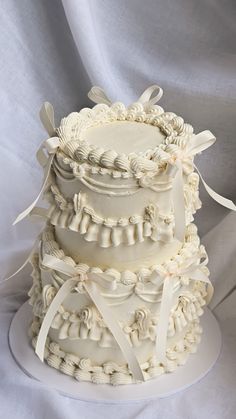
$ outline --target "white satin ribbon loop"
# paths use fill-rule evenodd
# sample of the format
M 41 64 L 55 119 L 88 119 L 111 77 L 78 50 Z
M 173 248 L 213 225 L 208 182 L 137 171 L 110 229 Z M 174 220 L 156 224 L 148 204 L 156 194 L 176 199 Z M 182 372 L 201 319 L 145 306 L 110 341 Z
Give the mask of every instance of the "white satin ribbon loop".
M 98 273 L 80 273 L 76 268 L 53 256 L 49 255 L 45 255 L 42 262 L 43 266 L 56 270 L 69 277 L 60 288 L 49 307 L 42 323 L 38 337 L 35 352 L 43 362 L 46 339 L 53 320 L 60 306 L 66 297 L 74 290 L 76 291 L 76 287 L 77 283 L 82 283 L 84 288 L 102 316 L 107 326 L 110 330 L 121 350 L 135 379 L 139 381 L 144 381 L 143 373 L 132 347 L 126 338 L 119 324 L 114 315 L 114 313 L 107 304 L 100 292 L 99 287 L 105 288 L 111 291 L 116 289 L 116 281 L 108 275 Z
M 196 135 L 192 136 L 188 143 L 186 148 L 186 152 L 187 156 L 193 156 L 205 150 L 214 144 L 216 140 L 215 136 L 209 130 L 205 130 Z
M 109 106 L 110 106 L 112 102 L 110 100 L 107 96 L 103 89 L 97 86 L 93 86 L 89 92 L 88 91 L 88 95 L 89 99 L 95 103 L 99 104 L 103 103 Z
M 157 336 L 156 343 L 156 355 L 159 362 L 166 363 L 166 354 L 167 340 L 169 320 L 170 312 L 173 305 L 173 294 L 175 282 L 174 280 L 184 275 L 188 275 L 191 280 L 202 281 L 208 284 L 207 290 L 208 294 L 206 299 L 207 305 L 210 300 L 213 294 L 213 287 L 208 277 L 200 268 L 207 263 L 207 258 L 201 263 L 199 263 L 199 258 L 193 257 L 187 264 L 173 272 L 168 271 L 161 268 L 156 270 L 151 277 L 151 281 L 159 287 L 163 282 L 163 287 L 161 303 L 156 335 Z
M 36 205 L 42 194 L 47 184 L 50 174 L 50 172 L 53 160 L 58 147 L 60 146 L 60 141 L 58 137 L 53 137 L 44 141 L 39 150 L 37 153 L 37 158 L 40 163 L 44 168 L 44 176 L 42 185 L 40 190 L 37 196 L 33 202 L 24 211 L 18 215 L 13 224 L 14 225 L 21 221 L 27 216 L 28 216 Z M 43 150 L 46 149 L 48 153 L 49 157 L 47 159 Z
M 54 111 L 53 107 L 49 102 L 45 102 L 42 106 L 39 113 L 41 121 L 45 129 L 51 137 L 55 135 L 55 130 Z
M 160 100 L 163 95 L 163 90 L 157 85 L 152 85 L 146 89 L 138 99 L 137 101 L 143 104 L 144 108 L 147 108 L 155 104 Z M 93 86 L 89 92 L 88 95 L 89 99 L 98 104 L 103 103 L 109 105 L 107 106 L 111 106 L 112 102 L 111 101 L 106 94 L 103 89 L 97 86 Z
M 143 104 L 145 108 L 146 107 L 149 107 L 155 104 L 160 100 L 163 95 L 163 89 L 157 85 L 153 85 L 149 87 L 142 93 L 142 94 L 137 101 Z

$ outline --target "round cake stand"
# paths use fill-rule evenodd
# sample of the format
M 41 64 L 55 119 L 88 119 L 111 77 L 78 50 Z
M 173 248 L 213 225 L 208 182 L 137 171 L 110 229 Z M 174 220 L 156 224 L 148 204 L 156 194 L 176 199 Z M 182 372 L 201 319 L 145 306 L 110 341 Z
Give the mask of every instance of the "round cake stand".
M 26 301 L 20 308 L 15 315 L 12 321 L 9 332 L 9 342 L 12 353 L 16 361 L 25 373 L 34 378 L 40 381 L 46 386 L 50 387 L 57 390 L 64 395 L 82 400 L 97 402 L 113 403 L 126 402 L 135 402 L 167 397 L 196 383 L 208 373 L 215 363 L 220 353 L 221 347 L 221 333 L 217 321 L 208 308 L 202 318 L 203 331 L 202 340 L 195 355 L 190 354 L 186 364 L 177 368 L 175 372 L 170 373 L 140 384 L 135 384 L 115 386 L 102 384 L 101 385 L 85 382 L 79 382 L 72 378 L 41 362 L 35 354 L 30 342 L 27 331 L 32 317 L 32 309 Z

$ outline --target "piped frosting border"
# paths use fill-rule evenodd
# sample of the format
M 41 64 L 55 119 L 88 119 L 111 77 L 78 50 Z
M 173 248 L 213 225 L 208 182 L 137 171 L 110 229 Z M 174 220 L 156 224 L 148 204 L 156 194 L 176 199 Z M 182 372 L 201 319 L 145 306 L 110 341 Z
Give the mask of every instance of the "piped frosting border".
M 60 347 L 59 344 L 52 341 L 48 336 L 46 345 L 44 357 L 48 365 L 74 378 L 79 381 L 86 381 L 98 384 L 110 384 L 115 385 L 130 384 L 135 382 L 126 364 L 121 366 L 112 361 L 99 365 L 94 365 L 91 359 L 87 358 L 80 358 L 73 354 L 64 352 Z M 199 344 L 201 339 L 202 329 L 198 321 L 194 321 L 189 327 L 183 339 L 172 347 L 167 349 L 166 354 L 167 361 L 165 365 L 158 363 L 155 356 L 151 358 L 141 365 L 144 375 L 145 381 L 158 376 L 166 372 L 174 372 L 178 366 L 185 364 L 190 353 L 195 353 Z M 35 347 L 40 326 L 39 319 L 35 318 L 32 323 L 30 328 L 29 333 L 32 338 L 32 346 Z
M 79 112 L 73 112 L 67 117 L 62 119 L 60 126 L 57 130 L 61 145 L 61 149 L 65 155 L 65 163 L 70 163 L 66 157 L 69 156 L 73 161 L 90 166 L 100 167 L 111 171 L 128 173 L 131 176 L 141 177 L 144 172 L 157 172 L 166 168 L 166 163 L 171 161 L 179 155 L 179 152 L 185 148 L 187 143 L 193 135 L 193 126 L 184 122 L 183 118 L 171 112 L 165 112 L 159 105 L 153 105 L 148 108 L 144 107 L 141 103 L 136 102 L 127 107 L 119 101 L 110 106 L 103 104 L 96 105 L 92 109 L 88 108 L 84 108 Z M 124 154 L 120 154 L 114 150 L 105 149 L 92 145 L 85 141 L 84 136 L 84 131 L 91 127 L 114 122 L 115 121 L 134 121 L 138 123 L 143 123 L 158 127 L 165 136 L 164 142 L 153 149 L 148 149 L 144 152 Z
M 186 262 L 186 259 L 196 256 L 200 259 L 207 256 L 204 246 L 200 244 L 200 240 L 197 234 L 197 227 L 193 224 L 189 224 L 186 229 L 186 237 L 182 247 L 176 255 L 172 256 L 161 265 L 153 265 L 149 268 L 143 268 L 135 272 L 127 270 L 121 272 L 114 268 L 102 269 L 98 267 L 92 267 L 84 263 L 80 263 L 76 264 L 72 257 L 66 255 L 55 239 L 54 228 L 49 222 L 42 234 L 42 248 L 41 246 L 42 255 L 49 254 L 63 260 L 68 264 L 70 264 L 78 270 L 78 273 L 85 274 L 89 272 L 102 273 L 112 276 L 117 282 L 120 282 L 125 285 L 135 285 L 137 282 L 145 284 L 149 282 L 152 274 L 156 269 L 165 269 L 169 271 L 172 271 Z M 209 275 L 209 271 L 207 267 L 203 265 L 202 269 Z M 185 276 L 181 280 L 186 281 Z

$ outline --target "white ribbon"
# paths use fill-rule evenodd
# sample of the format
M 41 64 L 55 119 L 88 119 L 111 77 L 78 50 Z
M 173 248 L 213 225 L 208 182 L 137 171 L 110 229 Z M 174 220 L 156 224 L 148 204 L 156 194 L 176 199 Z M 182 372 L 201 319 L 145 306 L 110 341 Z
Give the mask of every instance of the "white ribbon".
M 60 145 L 60 139 L 55 136 L 51 137 L 44 141 L 37 152 L 37 159 L 40 164 L 44 169 L 44 176 L 42 185 L 40 190 L 37 196 L 33 202 L 21 213 L 17 217 L 13 223 L 13 226 L 19 222 L 29 215 L 37 203 L 41 195 L 44 190 L 49 178 L 51 168 L 55 154 L 57 150 Z M 40 117 L 43 124 L 49 135 L 55 135 L 54 114 L 53 108 L 51 104 L 47 102 L 45 102 L 42 107 L 40 111 Z M 46 149 L 48 155 L 44 154 Z
M 7 277 L 3 279 L 0 283 L 7 281 L 15 276 L 24 269 L 24 268 L 30 261 L 33 255 L 35 250 L 39 243 L 39 242 L 42 232 L 41 232 L 36 239 L 36 240 L 29 254 L 26 259 L 22 264 L 14 273 Z
M 213 293 L 213 287 L 208 277 L 202 272 L 201 267 L 206 265 L 208 260 L 207 257 L 203 262 L 199 264 L 197 257 L 195 257 L 188 261 L 188 265 L 181 268 L 177 268 L 177 271 L 172 272 L 165 270 L 157 269 L 152 273 L 151 281 L 159 287 L 163 282 L 163 289 L 160 310 L 156 334 L 156 356 L 158 361 L 164 363 L 166 362 L 166 357 L 167 339 L 169 319 L 172 306 L 173 306 L 173 290 L 175 281 L 173 281 L 181 276 L 186 275 L 193 280 L 206 282 L 208 285 L 208 293 L 206 302 L 208 304 L 212 297 Z
M 146 89 L 138 99 L 137 102 L 142 103 L 145 109 L 146 108 L 152 106 L 160 100 L 163 94 L 163 90 L 157 85 L 152 85 Z M 97 86 L 93 86 L 89 92 L 88 95 L 89 99 L 98 104 L 103 103 L 109 105 L 107 106 L 111 106 L 112 102 L 111 101 L 108 97 L 103 89 Z
M 204 180 L 199 170 L 196 165 L 194 165 L 195 169 L 196 169 L 203 184 L 206 190 L 211 197 L 213 199 L 218 203 L 223 206 L 233 211 L 236 211 L 236 205 L 231 200 L 224 197 L 213 190 Z
M 41 196 L 44 190 L 49 178 L 51 166 L 57 149 L 58 148 L 60 143 L 58 137 L 52 137 L 45 141 L 44 141 L 39 150 L 37 154 L 38 160 L 40 163 L 44 168 L 44 176 L 42 185 L 38 194 L 34 201 L 22 212 L 18 215 L 13 224 L 14 225 L 21 221 L 27 216 L 29 215 L 37 203 Z M 48 152 L 49 156 L 47 159 L 47 162 L 45 166 L 46 157 L 43 152 L 44 147 Z
M 216 140 L 215 136 L 208 130 L 206 130 L 192 137 L 187 145 L 186 149 L 179 156 L 174 163 L 178 169 L 175 177 L 173 191 L 173 204 L 175 216 L 175 237 L 181 242 L 185 241 L 184 240 L 186 223 L 185 220 L 184 187 L 183 178 L 183 159 L 189 157 L 194 156 L 199 153 L 213 145 Z M 217 202 L 228 209 L 236 211 L 236 207 L 234 203 L 230 200 L 225 198 L 216 192 L 211 188 L 207 184 L 204 180 L 199 170 L 196 165 L 194 165 L 205 188 L 209 195 Z
M 116 289 L 116 281 L 108 275 L 94 273 L 80 274 L 76 268 L 69 265 L 63 261 L 51 255 L 45 255 L 41 265 L 60 272 L 69 277 L 60 288 L 49 307 L 43 320 L 37 340 L 35 352 L 43 362 L 46 339 L 54 317 L 58 310 L 61 304 L 71 291 L 76 290 L 76 285 L 81 284 L 84 288 L 102 316 L 107 326 L 110 330 L 121 350 L 128 364 L 134 378 L 139 381 L 144 381 L 144 378 L 142 370 L 130 343 L 126 338 L 118 322 L 115 317 L 114 313 L 109 307 L 99 291 L 99 287 L 103 287 L 111 291 Z
M 149 107 L 153 105 L 159 101 L 163 95 L 163 89 L 157 85 L 152 85 L 145 90 L 140 97 L 139 96 L 138 102 L 142 103 L 144 107 L 145 108 Z
M 216 139 L 212 133 L 208 130 L 206 130 L 192 137 L 188 144 L 185 152 L 184 152 L 186 156 L 193 156 L 203 151 L 208 148 L 215 143 Z M 194 166 L 198 173 L 206 190 L 211 197 L 217 202 L 228 209 L 236 211 L 236 205 L 230 200 L 224 197 L 217 193 L 211 188 L 207 184 L 204 180 L 198 168 L 194 164 Z
M 107 96 L 103 89 L 97 86 L 93 86 L 89 92 L 88 95 L 89 99 L 95 103 L 99 104 L 102 103 L 106 104 L 106 105 L 110 106 L 112 102 L 110 100 Z
M 52 138 L 55 135 L 56 131 L 54 117 L 54 111 L 53 107 L 49 102 L 45 102 L 42 106 L 39 113 L 41 121 L 45 129 Z
M 184 191 L 183 176 L 182 169 L 182 165 L 180 160 L 177 160 L 175 164 L 176 164 L 177 169 L 178 169 L 175 176 L 173 186 L 173 203 L 174 215 L 175 225 L 174 234 L 175 238 L 181 242 L 182 243 L 184 243 L 185 239 L 186 220 L 185 219 L 185 208 Z

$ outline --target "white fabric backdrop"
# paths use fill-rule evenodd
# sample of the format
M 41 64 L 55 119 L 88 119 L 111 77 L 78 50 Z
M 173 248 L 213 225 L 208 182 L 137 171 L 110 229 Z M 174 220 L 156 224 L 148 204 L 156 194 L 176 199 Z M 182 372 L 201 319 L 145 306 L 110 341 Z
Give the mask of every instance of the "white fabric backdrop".
M 62 116 L 89 104 L 86 94 L 92 84 L 101 85 L 112 99 L 132 102 L 149 84 L 158 83 L 163 87 L 165 94 L 160 105 L 181 115 L 199 131 L 209 128 L 217 137 L 218 142 L 198 159 L 199 165 L 208 183 L 219 192 L 232 199 L 236 198 L 236 150 L 235 127 L 236 92 L 236 51 L 235 34 L 236 4 L 234 0 L 223 2 L 219 0 L 158 0 L 128 0 L 93 0 L 64 0 L 63 4 L 58 0 L 1 0 L 0 69 L 0 121 L 1 125 L 0 150 L 0 186 L 1 190 L 0 211 L 0 226 L 1 236 L 0 247 L 1 277 L 16 267 L 23 259 L 41 225 L 33 225 L 27 220 L 13 228 L 11 224 L 17 213 L 25 207 L 37 193 L 41 180 L 41 173 L 34 156 L 41 141 L 46 138 L 37 115 L 42 102 L 47 99 L 54 104 L 58 121 Z M 1 326 L 0 397 L 1 415 L 17 418 L 41 418 L 45 417 L 62 418 L 101 418 L 106 414 L 118 418 L 179 418 L 185 416 L 189 418 L 234 418 L 236 413 L 234 394 L 236 383 L 235 339 L 236 335 L 235 324 L 236 283 L 235 276 L 236 263 L 235 252 L 236 216 L 216 204 L 202 191 L 201 197 L 205 205 L 196 218 L 200 233 L 209 253 L 212 277 L 216 290 L 213 304 L 223 330 L 224 344 L 220 360 L 212 372 L 202 381 L 189 390 L 168 399 L 149 403 L 127 404 L 120 407 L 90 404 L 63 397 L 25 376 L 12 359 L 7 342 L 7 332 L 13 313 L 26 298 L 26 292 L 30 284 L 29 269 L 1 288 Z

